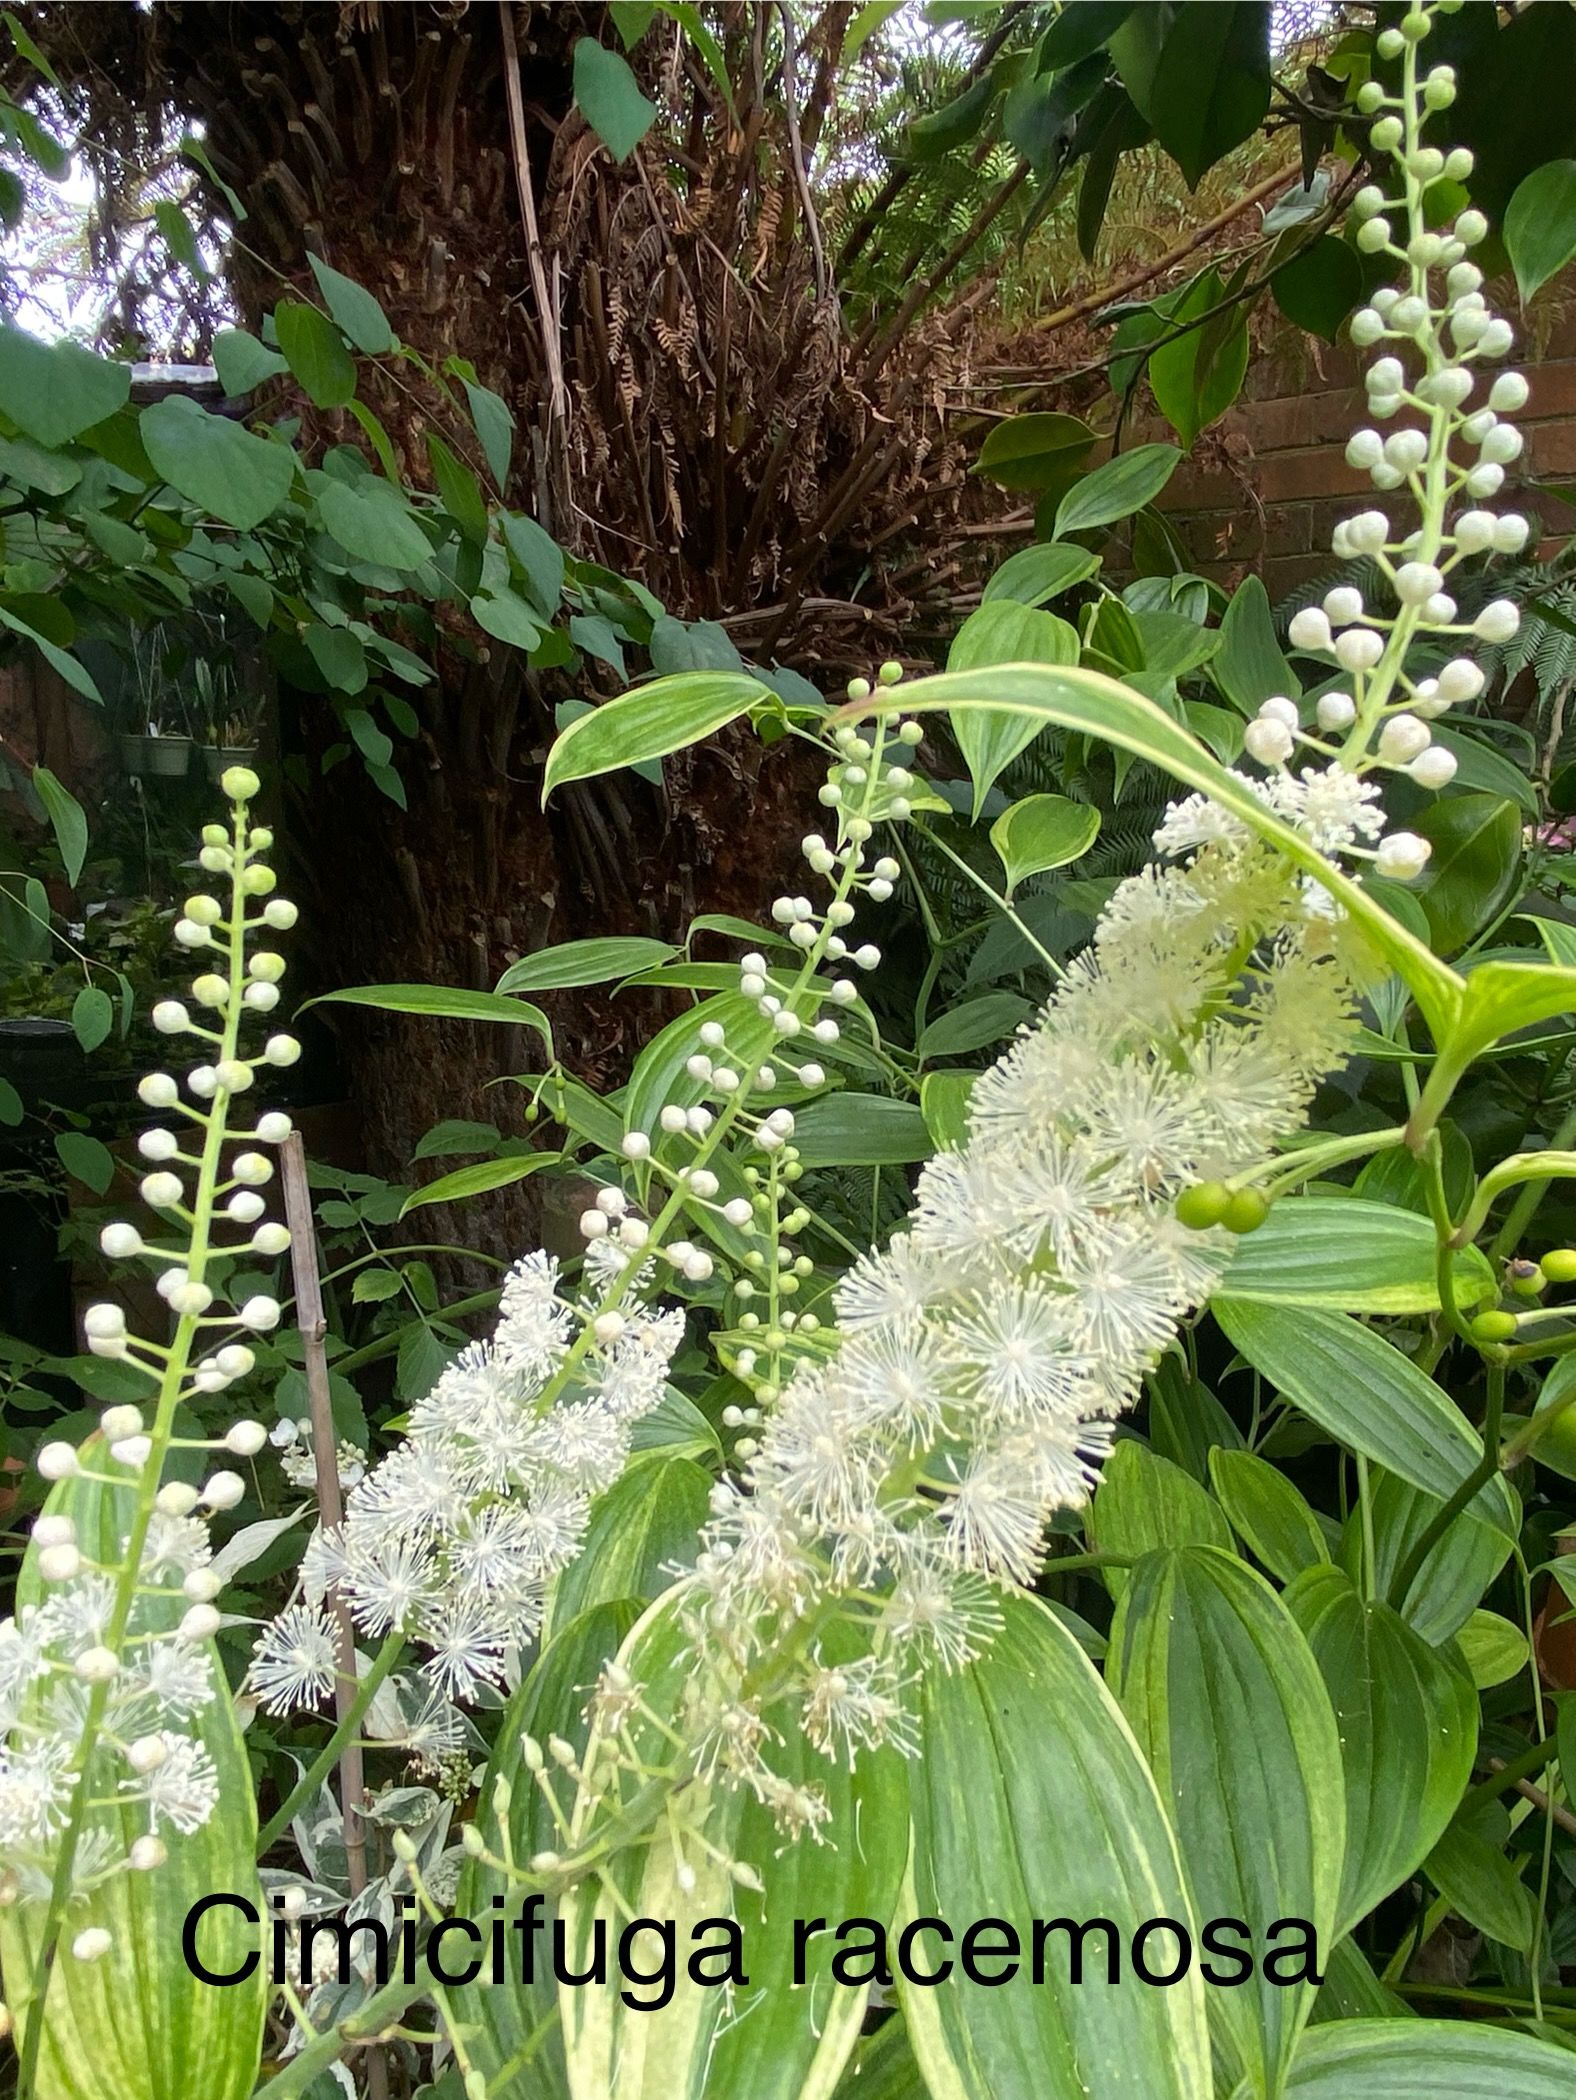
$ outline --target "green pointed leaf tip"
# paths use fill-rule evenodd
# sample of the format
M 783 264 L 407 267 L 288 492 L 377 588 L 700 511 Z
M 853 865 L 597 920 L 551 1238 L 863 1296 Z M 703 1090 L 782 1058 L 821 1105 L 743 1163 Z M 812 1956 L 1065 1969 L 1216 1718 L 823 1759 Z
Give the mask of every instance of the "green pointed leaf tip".
M 562 730 L 549 753 L 542 794 L 544 806 L 555 787 L 665 756 L 702 739 L 757 705 L 776 700 L 769 687 L 746 675 L 721 673 L 680 673 L 635 687 L 581 714 Z

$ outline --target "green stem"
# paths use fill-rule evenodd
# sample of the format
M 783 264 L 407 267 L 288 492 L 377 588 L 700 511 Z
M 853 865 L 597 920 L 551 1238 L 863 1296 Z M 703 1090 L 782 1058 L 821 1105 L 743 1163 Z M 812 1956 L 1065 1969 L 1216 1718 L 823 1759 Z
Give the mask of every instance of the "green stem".
M 259 1858 L 264 1855 L 287 1829 L 300 1806 L 312 1797 L 334 1765 L 347 1742 L 354 1736 L 377 1694 L 402 1657 L 406 1644 L 403 1634 L 391 1633 L 385 1640 L 367 1675 L 358 1679 L 356 1695 L 325 1744 L 258 1837 Z
M 1529 1181 L 1510 1208 L 1489 1249 L 1490 1259 L 1502 1260 L 1518 1246 L 1547 1192 L 1547 1181 Z M 1563 1152 L 1576 1137 L 1576 1108 L 1572 1108 L 1566 1115 L 1551 1138 L 1549 1150 Z

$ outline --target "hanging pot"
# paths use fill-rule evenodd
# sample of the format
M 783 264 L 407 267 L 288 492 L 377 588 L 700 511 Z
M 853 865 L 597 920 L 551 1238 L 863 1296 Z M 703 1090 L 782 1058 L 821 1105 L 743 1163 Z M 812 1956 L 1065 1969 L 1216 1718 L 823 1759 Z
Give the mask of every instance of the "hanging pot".
M 145 738 L 146 751 L 145 766 L 150 775 L 177 778 L 185 778 L 189 770 L 194 741 L 186 735 L 161 735 Z
M 220 781 L 224 772 L 232 765 L 251 765 L 256 755 L 256 745 L 234 746 L 204 746 L 203 755 L 208 778 L 216 784 Z

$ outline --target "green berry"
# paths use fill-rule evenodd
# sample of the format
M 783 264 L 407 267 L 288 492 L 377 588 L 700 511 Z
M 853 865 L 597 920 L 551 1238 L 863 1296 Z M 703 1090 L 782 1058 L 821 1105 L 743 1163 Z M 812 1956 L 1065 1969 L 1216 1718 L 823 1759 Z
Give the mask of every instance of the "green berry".
M 1520 1297 L 1537 1297 L 1545 1287 L 1546 1279 L 1539 1264 L 1524 1259 L 1514 1259 L 1505 1264 L 1505 1280 L 1512 1292 Z
M 1543 1276 L 1548 1283 L 1565 1284 L 1576 1282 L 1576 1248 L 1562 1248 L 1549 1251 L 1543 1256 L 1540 1265 Z
M 1193 1185 L 1183 1191 L 1177 1200 L 1175 1210 L 1178 1221 L 1191 1230 L 1204 1231 L 1220 1222 L 1231 1202 L 1231 1193 L 1223 1182 L 1215 1180 Z
M 1240 1236 L 1256 1231 L 1264 1224 L 1269 1214 L 1270 1204 L 1260 1190 L 1249 1188 L 1238 1191 L 1231 1196 L 1220 1221 L 1228 1230 Z
M 1471 1323 L 1470 1330 L 1473 1339 L 1481 1343 L 1497 1344 L 1510 1340 L 1516 1333 L 1517 1324 L 1515 1316 L 1507 1311 L 1494 1310 L 1478 1314 Z

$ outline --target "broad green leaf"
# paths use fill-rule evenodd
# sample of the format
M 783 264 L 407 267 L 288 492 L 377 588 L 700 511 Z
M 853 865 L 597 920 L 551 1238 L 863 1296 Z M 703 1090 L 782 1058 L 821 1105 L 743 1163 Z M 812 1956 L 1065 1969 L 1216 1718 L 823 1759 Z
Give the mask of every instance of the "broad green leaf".
M 247 1979 L 221 1989 L 199 1979 L 182 1958 L 182 1928 L 191 1907 L 217 1891 L 235 1892 L 266 1914 L 256 1868 L 256 1788 L 217 1650 L 211 1641 L 199 1644 L 220 1692 L 181 1726 L 212 1759 L 220 1804 L 197 1832 L 171 1836 L 166 1863 L 153 1871 L 112 1873 L 73 1900 L 65 1924 L 65 1942 L 48 1983 L 36 2100 L 167 2100 L 200 2090 L 203 2100 L 246 2100 L 257 2079 L 268 1990 L 261 1961 Z M 111 1568 L 120 1560 L 135 1498 L 131 1478 L 95 1441 L 93 1472 L 113 1479 L 74 1477 L 51 1490 L 46 1511 L 72 1518 L 85 1558 Z M 0 1957 L 18 2042 L 33 2015 L 32 1976 L 44 1906 L 25 1903 L 0 1908 Z M 258 1938 L 234 1910 L 221 1910 L 202 1919 L 196 1933 L 199 1957 L 221 1975 L 239 1969 Z M 122 1859 L 148 1827 L 147 1806 L 129 1799 L 90 1811 L 91 1828 L 107 1840 L 108 1856 Z M 144 1600 L 147 1629 L 172 1630 L 187 1608 L 178 1586 Z M 30 1546 L 17 1585 L 17 1603 L 36 1612 L 47 1593 Z M 110 1933 L 110 1951 L 93 1963 L 70 1958 L 70 1939 L 90 1926 Z
M 1428 864 L 1413 887 L 1426 912 L 1436 950 L 1455 953 L 1508 901 L 1520 871 L 1522 824 L 1517 805 L 1497 796 L 1472 792 L 1443 797 L 1412 820 L 1411 828 L 1430 840 L 1433 849 Z
M 951 1921 L 1002 1920 L 1019 1935 L 1023 1957 L 1016 1975 L 989 1990 L 953 1975 L 936 1988 L 901 1988 L 909 2038 L 932 2100 L 1207 2100 L 1214 2091 L 1198 1961 L 1172 1988 L 1155 1988 L 1135 1978 L 1128 1957 L 1136 1928 L 1166 1918 L 1194 1931 L 1195 1913 L 1177 1847 L 1153 1778 L 1117 1705 L 1069 1630 L 1035 1599 L 1014 1593 L 1003 1600 L 1004 1628 L 971 1663 L 951 1673 L 933 1668 L 923 1680 L 920 1753 L 910 1765 L 914 1839 L 903 1914 Z M 1106 1983 L 1112 1941 L 1097 1927 L 1080 1942 L 1064 1931 L 1046 1936 L 1042 1983 L 1032 1974 L 1033 1921 L 1110 1919 L 1121 1981 Z M 1174 1941 L 1166 1932 L 1149 1935 L 1145 1952 L 1156 1974 L 1174 1962 Z M 937 1942 L 921 1938 L 924 1961 Z M 1080 1956 L 1083 1981 L 1071 1980 Z
M 1031 1002 L 1015 993 L 994 990 L 950 1008 L 924 1027 L 915 1049 L 922 1059 L 966 1055 L 1009 1036 L 1034 1010 Z
M 0 624 L 25 637 L 40 653 L 50 665 L 71 687 L 96 704 L 102 704 L 103 698 L 92 676 L 78 659 L 8 607 L 0 604 Z
M 504 972 L 495 989 L 503 993 L 569 988 L 610 982 L 662 964 L 683 951 L 673 945 L 643 937 L 612 936 L 561 943 L 523 957 Z
M 1245 716 L 1255 715 L 1262 701 L 1276 695 L 1297 698 L 1301 689 L 1278 643 L 1265 585 L 1257 576 L 1249 576 L 1234 592 L 1220 624 L 1220 645 L 1210 661 L 1210 675 L 1228 700 Z
M 813 1783 L 829 1797 L 828 1843 L 784 1845 L 773 1821 L 745 1787 L 690 1790 L 686 1805 L 712 1847 L 754 1869 L 762 1892 L 734 1886 L 713 1852 L 687 1847 L 694 1886 L 679 1888 L 674 1843 L 664 1832 L 650 1847 L 628 1845 L 564 1901 L 571 1961 L 584 1971 L 598 1920 L 614 1932 L 629 1915 L 675 1921 L 677 1944 L 688 1953 L 694 1920 L 734 1914 L 742 1931 L 748 1980 L 729 1994 L 682 1979 L 662 2010 L 637 2010 L 622 2002 L 616 1986 L 560 1990 L 570 2100 L 702 2100 L 706 2094 L 748 2093 L 751 2100 L 829 2100 L 862 2025 L 869 1984 L 838 1985 L 829 1968 L 838 1946 L 830 1930 L 811 1939 L 805 1985 L 793 1984 L 794 1934 L 784 1921 L 872 1917 L 884 1925 L 897 1903 L 908 1839 L 907 1762 L 892 1749 L 862 1753 L 854 1772 L 814 1750 L 792 1701 L 767 1707 L 772 1762 L 791 1782 Z M 694 1667 L 691 1637 L 682 1620 L 682 1593 L 668 1592 L 633 1631 L 620 1652 L 621 1665 L 643 1686 L 642 1712 L 630 1725 L 638 1751 L 654 1766 L 671 1756 L 671 1741 L 657 1726 L 680 1712 Z M 833 1627 L 820 1643 L 825 1660 L 853 1659 L 852 1630 Z M 620 1776 L 626 1810 L 642 1786 L 639 1775 Z
M 1436 2021 L 1402 2019 L 1338 2021 L 1312 2029 L 1303 2039 L 1285 2093 L 1290 2100 L 1454 2100 L 1569 2100 L 1572 2072 L 1570 2052 L 1525 2035 L 1464 2020 Z
M 1321 1948 L 1334 1944 L 1345 1829 L 1340 1745 L 1335 1717 L 1316 1663 L 1292 1615 L 1264 1580 L 1226 1551 L 1194 1547 L 1146 1556 L 1131 1572 L 1113 1622 L 1106 1676 L 1143 1747 L 1176 1830 L 1197 1911 L 1206 1919 L 1242 1919 L 1257 1950 L 1293 1949 L 1269 1929 L 1285 1919 L 1308 1921 Z M 1273 1979 L 1261 1971 L 1239 1988 L 1207 1993 L 1211 2033 L 1253 2092 L 1277 2093 L 1312 2005 L 1315 1985 Z
M 524 572 L 532 601 L 546 619 L 554 618 L 560 606 L 565 570 L 565 558 L 561 548 L 535 519 L 523 514 L 503 513 L 501 520 L 503 533 L 510 550 Z
M 682 673 L 632 688 L 571 721 L 560 733 L 549 753 L 542 794 L 544 805 L 555 787 L 661 757 L 702 740 L 751 708 L 773 698 L 769 688 L 750 676 L 716 673 Z
M 759 1013 L 756 1002 L 737 992 L 724 992 L 680 1014 L 645 1045 L 632 1070 L 624 1101 L 624 1127 L 657 1138 L 662 1107 L 671 1104 L 687 1108 L 700 1102 L 707 1083 L 692 1077 L 686 1068 L 689 1059 L 702 1049 L 700 1028 L 713 1020 L 724 1028 L 730 1054 L 744 1070 L 758 1066 L 776 1039 L 769 1021 Z
M 402 1204 L 399 1215 L 403 1217 L 418 1209 L 441 1203 L 461 1201 L 517 1182 L 544 1168 L 558 1165 L 559 1155 L 549 1152 L 532 1152 L 480 1161 L 440 1177 L 412 1193 Z
M 485 632 L 509 645 L 527 651 L 536 650 L 542 639 L 542 630 L 533 613 L 516 593 L 507 590 L 496 593 L 478 593 L 469 600 L 472 615 Z
M 1163 1549 L 1196 1546 L 1232 1547 L 1232 1530 L 1222 1509 L 1193 1477 L 1134 1438 L 1120 1438 L 1105 1463 L 1087 1521 L 1088 1535 L 1097 1550 L 1137 1558 Z M 1119 1598 L 1129 1581 L 1129 1570 L 1114 1566 L 1102 1570 L 1108 1590 Z
M 1576 254 L 1576 160 L 1566 158 L 1548 162 L 1529 173 L 1516 188 L 1505 211 L 1502 230 L 1503 242 L 1514 271 L 1523 305 Z
M 1356 251 L 1339 237 L 1327 234 L 1300 248 L 1291 259 L 1275 269 L 1270 288 L 1280 312 L 1306 333 L 1334 342 L 1347 316 L 1362 299 L 1364 287 L 1363 265 Z
M 0 408 L 20 430 L 46 448 L 57 449 L 114 414 L 130 397 L 131 364 L 107 360 L 66 339 L 50 345 L 11 325 L 0 325 Z
M 444 1119 L 425 1133 L 410 1155 L 413 1160 L 489 1151 L 499 1143 L 501 1134 L 496 1125 L 462 1119 Z
M 1276 1467 L 1246 1449 L 1231 1449 L 1216 1445 L 1208 1451 L 1210 1483 L 1233 1528 L 1267 1570 L 1285 1584 L 1307 1570 L 1329 1562 L 1331 1557 L 1324 1531 L 1301 1493 Z
M 1023 879 L 1078 860 L 1091 847 L 1101 828 L 1100 812 L 1092 806 L 1057 794 L 1036 794 L 1011 805 L 991 827 L 990 838 L 1006 871 L 1009 896 Z
M 1005 488 L 1037 490 L 1070 464 L 1085 458 L 1096 442 L 1095 433 L 1081 418 L 1058 412 L 1037 412 L 1010 416 L 993 426 L 979 449 L 975 471 Z
M 885 1096 L 839 1090 L 814 1100 L 795 1112 L 796 1126 L 793 1141 L 805 1167 L 907 1164 L 928 1159 L 935 1147 L 919 1105 Z
M 478 1795 L 477 1821 L 495 1855 L 501 1850 L 495 1789 L 499 1776 L 510 1782 L 507 1828 L 513 1857 L 524 1860 L 561 1842 L 546 1799 L 524 1766 L 520 1741 L 527 1733 L 541 1743 L 555 1733 L 582 1753 L 590 1730 L 584 1715 L 587 1689 L 618 1650 L 641 1611 L 638 1599 L 601 1604 L 574 1621 L 564 1620 L 508 1704 L 496 1734 L 493 1753 Z M 464 1985 L 449 1994 L 455 2016 L 465 2023 L 466 2042 L 473 2064 L 484 2072 L 495 2100 L 565 2100 L 567 2078 L 550 1967 L 543 1957 L 530 1984 L 512 1966 L 504 1983 Z M 459 1916 L 488 1917 L 497 1898 L 510 1925 L 522 1915 L 526 1898 L 504 1875 L 481 1861 L 465 1860 L 454 1905 Z M 550 1945 L 551 1921 L 537 1945 Z
M 713 1469 L 721 1463 L 722 1447 L 717 1432 L 702 1411 L 678 1389 L 670 1384 L 655 1408 L 634 1422 L 630 1446 L 633 1453 L 660 1453 L 664 1458 L 679 1457 L 696 1459 Z
M 323 1003 L 338 1003 L 369 1007 L 393 1013 L 519 1024 L 536 1028 L 550 1046 L 552 1033 L 542 1010 L 525 1001 L 488 992 L 432 985 L 393 983 L 343 988 L 305 1002 L 302 1009 Z
M 982 591 L 982 605 L 1004 599 L 1035 608 L 1093 576 L 1101 566 L 1098 555 L 1074 544 L 1051 541 L 1025 548 L 1009 557 L 988 578 Z
M 674 1567 L 689 1567 L 698 1549 L 698 1532 L 707 1519 L 713 1475 L 688 1457 L 672 1455 L 631 1467 L 593 1504 L 579 1552 L 554 1582 L 543 1639 L 594 1607 L 626 1597 L 651 1602 L 672 1585 Z
M 361 285 L 333 268 L 316 255 L 309 252 L 307 259 L 334 322 L 358 349 L 370 356 L 384 355 L 395 347 L 395 340 L 386 316 L 377 299 Z
M 1163 490 L 1184 455 L 1174 445 L 1153 442 L 1116 455 L 1079 481 L 1060 503 L 1055 522 L 1054 539 L 1121 521 L 1146 506 Z
M 1535 1911 L 1532 1895 L 1520 1875 L 1516 1861 L 1466 1823 L 1457 1820 L 1434 1847 L 1423 1864 L 1423 1871 L 1461 1917 L 1497 1942 L 1525 1954 L 1531 1950 L 1535 1927 Z
M 99 1196 L 108 1190 L 115 1171 L 114 1157 L 101 1141 L 79 1130 L 64 1130 L 56 1133 L 53 1141 L 56 1155 L 69 1174 Z
M 1436 1242 L 1431 1222 L 1415 1212 L 1356 1197 L 1291 1196 L 1276 1203 L 1259 1231 L 1240 1238 L 1218 1290 L 1227 1298 L 1271 1304 L 1316 1306 L 1357 1313 L 1399 1315 L 1438 1309 Z M 1457 1302 L 1468 1309 L 1496 1291 L 1494 1273 L 1480 1249 L 1459 1249 L 1452 1261 Z
M 512 454 L 514 419 L 506 403 L 498 394 L 477 382 L 467 379 L 462 381 L 474 426 L 497 491 L 501 496 L 507 487 Z
M 1259 0 L 1188 0 L 1172 12 L 1144 110 L 1159 139 L 1194 188 L 1207 170 L 1255 133 L 1269 108 L 1271 89 L 1269 28 L 1270 8 Z
M 848 715 L 880 709 L 913 714 L 944 710 L 960 721 L 973 711 L 1009 712 L 1093 736 L 1142 757 L 1207 795 L 1283 851 L 1295 865 L 1316 876 L 1412 990 L 1438 1041 L 1461 1013 L 1465 989 L 1461 979 L 1296 832 L 1268 812 L 1243 778 L 1222 767 L 1196 739 L 1151 701 L 1117 681 L 1090 670 L 1014 664 L 905 682 L 901 703 L 883 693 L 843 712 Z M 1137 460 L 1138 452 L 1119 456 L 1121 461 Z
M 1179 298 L 1164 305 L 1168 329 L 1194 320 L 1200 323 L 1156 348 L 1148 361 L 1148 379 L 1157 405 L 1186 447 L 1191 447 L 1201 432 L 1217 421 L 1234 403 L 1242 387 L 1248 359 L 1247 309 L 1244 303 L 1217 314 L 1225 290 L 1217 271 L 1209 268 Z M 1217 6 L 1208 0 L 1209 13 L 1227 14 L 1238 0 Z M 1200 0 L 1188 0 L 1189 7 L 1196 11 Z
M 1433 1646 L 1449 1641 L 1468 1621 L 1509 1556 L 1512 1543 L 1505 1524 L 1482 1521 L 1477 1515 L 1458 1515 L 1427 1554 L 1399 1607 L 1407 1623 Z M 1380 1595 L 1390 1595 L 1412 1545 L 1441 1509 L 1441 1499 L 1380 1470 L 1370 1475 L 1371 1521 L 1374 1543 L 1373 1585 Z M 1360 1512 L 1353 1511 L 1342 1540 L 1342 1560 L 1354 1571 L 1360 1567 L 1365 1544 Z M 1512 1513 L 1512 1529 L 1519 1502 L 1507 1483 L 1501 1497 Z
M 366 652 L 360 637 L 348 629 L 328 627 L 319 623 L 308 627 L 303 639 L 308 653 L 329 689 L 351 695 L 364 691 L 368 676 Z M 384 731 L 376 730 L 366 710 L 354 710 L 364 727 L 359 735 L 355 720 L 346 719 L 358 748 L 375 764 L 386 764 L 392 754 L 392 744 Z M 374 732 L 369 740 L 366 731 Z
M 1480 1690 L 1491 1689 L 1509 1680 L 1525 1667 L 1529 1652 L 1526 1636 L 1515 1624 L 1494 1612 L 1476 1609 L 1455 1636 L 1474 1684 Z
M 71 1024 L 80 1045 L 85 1053 L 91 1053 L 108 1038 L 114 1023 L 114 1006 L 108 994 L 98 987 L 89 985 L 77 993 L 71 1010 Z
M 218 332 L 214 339 L 211 353 L 225 396 L 235 398 L 249 394 L 265 382 L 289 369 L 287 360 L 247 331 L 236 328 L 227 328 Z
M 1316 1308 L 1253 1303 L 1222 1292 L 1210 1307 L 1223 1331 L 1243 1357 L 1285 1397 L 1339 1441 L 1430 1494 L 1447 1497 L 1481 1458 L 1481 1441 L 1446 1394 L 1403 1354 L 1349 1315 Z M 1513 1539 L 1517 1529 L 1510 1492 L 1498 1478 L 1481 1490 L 1470 1509 Z
M 351 1296 L 354 1303 L 382 1303 L 398 1295 L 401 1289 L 400 1279 L 396 1271 L 383 1267 L 370 1267 L 357 1273 L 352 1284 Z
M 437 491 L 444 508 L 465 536 L 479 545 L 486 544 L 489 528 L 488 510 L 476 476 L 435 431 L 426 432 L 427 449 Z
M 981 606 L 963 622 L 949 649 L 948 672 L 963 672 L 1005 663 L 1077 664 L 1080 646 L 1076 629 L 1059 617 L 1000 597 Z M 973 820 L 978 821 L 987 793 L 1004 768 L 1039 736 L 1042 726 L 1020 715 L 984 711 L 954 717 L 952 727 L 974 783 Z
M 275 308 L 274 321 L 279 346 L 297 380 L 317 407 L 327 409 L 345 406 L 355 395 L 357 380 L 356 366 L 335 324 L 318 309 L 298 301 L 285 300 Z
M 1553 1016 L 1576 1011 L 1576 968 L 1495 959 L 1476 964 L 1467 977 L 1453 1025 L 1440 1033 L 1436 1079 L 1442 1067 L 1458 1075 L 1472 1059 L 1498 1040 Z
M 369 474 L 350 485 L 327 475 L 313 476 L 313 487 L 323 525 L 343 549 L 356 560 L 402 570 L 416 569 L 429 560 L 434 550 L 402 492 L 386 481 Z
M 921 1082 L 921 1109 L 935 1149 L 940 1150 L 955 1149 L 963 1145 L 967 1138 L 969 1100 L 978 1075 L 971 1072 L 946 1069 L 926 1073 Z
M 25 1112 L 25 1106 L 15 1087 L 7 1080 L 0 1078 L 0 1125 L 15 1127 L 22 1122 Z
M 592 36 L 581 36 L 574 46 L 573 79 L 575 102 L 588 123 L 619 163 L 627 159 L 656 118 L 656 106 L 643 94 L 627 62 L 615 52 L 600 46 Z
M 1336 1714 L 1344 1773 L 1346 1836 L 1337 1929 L 1343 1935 L 1413 1873 L 1447 1828 L 1471 1776 L 1478 1738 L 1478 1707 L 1470 1679 L 1450 1654 L 1430 1646 L 1387 1605 L 1363 1597 L 1342 1570 L 1323 1565 L 1304 1574 L 1286 1592 L 1285 1601 L 1313 1651 Z
M 214 517 L 247 532 L 273 514 L 288 496 L 296 471 L 296 456 L 288 446 L 257 436 L 229 418 L 208 413 L 187 396 L 174 395 L 143 408 L 139 418 L 139 434 L 156 473 L 178 493 Z
M 49 819 L 61 857 L 68 884 L 75 885 L 81 873 L 87 850 L 89 834 L 86 816 L 80 804 L 49 767 L 40 764 L 34 767 L 31 780 Z

